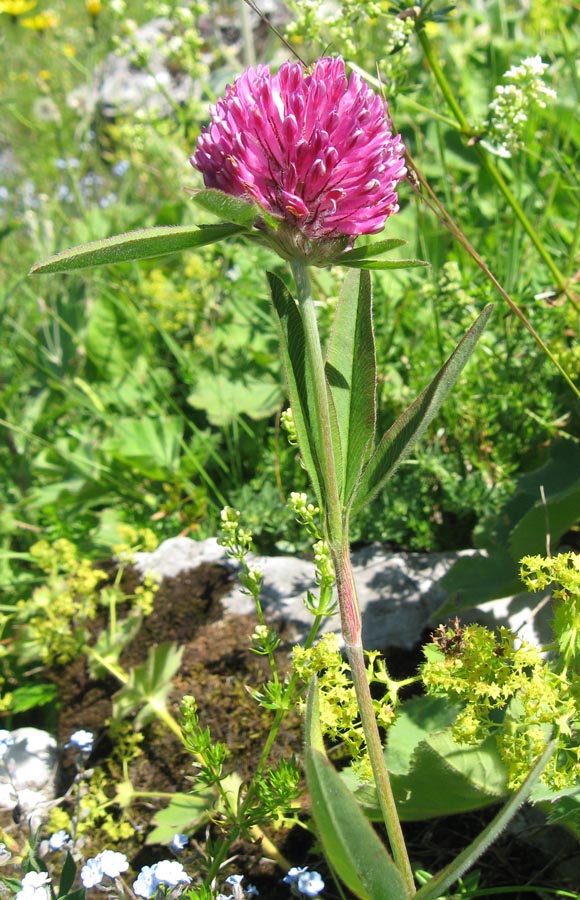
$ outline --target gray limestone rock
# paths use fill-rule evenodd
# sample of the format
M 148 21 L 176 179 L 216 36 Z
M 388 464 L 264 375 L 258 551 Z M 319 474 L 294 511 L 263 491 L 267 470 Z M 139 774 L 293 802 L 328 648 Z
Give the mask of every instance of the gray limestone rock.
M 170 65 L 169 54 L 173 32 L 171 22 L 164 18 L 156 18 L 136 29 L 131 38 L 133 44 L 141 49 L 147 64 L 139 65 L 131 59 L 131 54 L 121 55 L 110 53 L 96 71 L 93 86 L 79 88 L 69 94 L 66 101 L 70 107 L 84 113 L 92 113 L 97 109 L 107 118 L 153 113 L 162 118 L 170 115 L 174 104 L 184 104 L 196 90 L 193 79 L 185 73 L 177 71 Z
M 425 553 L 389 553 L 379 544 L 374 544 L 353 553 L 353 563 L 363 620 L 363 640 L 367 649 L 392 646 L 407 650 L 416 645 L 432 615 L 446 597 L 438 582 L 459 556 L 475 552 L 429 554 Z M 313 618 L 302 602 L 306 592 L 314 587 L 314 563 L 289 556 L 269 557 L 250 555 L 249 563 L 263 571 L 262 603 L 267 620 L 293 625 L 297 641 L 306 639 Z M 183 537 L 164 541 L 153 553 L 137 553 L 136 566 L 141 575 L 149 572 L 162 578 L 174 576 L 208 562 L 220 564 L 232 570 L 236 569 L 235 561 L 230 560 L 214 538 L 198 542 Z M 221 601 L 226 615 L 240 615 L 254 612 L 253 601 L 237 586 Z M 340 618 L 336 615 L 325 621 L 323 630 L 340 632 Z
M 0 763 L 0 808 L 10 810 L 18 808 L 21 816 L 29 820 L 33 831 L 37 828 L 41 821 L 48 816 L 52 802 L 56 796 L 56 789 L 59 759 L 59 753 L 56 740 L 45 731 L 31 727 L 23 727 L 10 732 L 2 731 Z

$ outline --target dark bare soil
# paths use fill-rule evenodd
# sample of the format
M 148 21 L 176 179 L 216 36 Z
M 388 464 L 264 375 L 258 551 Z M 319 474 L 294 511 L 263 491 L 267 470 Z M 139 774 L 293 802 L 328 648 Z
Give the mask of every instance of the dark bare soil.
M 201 723 L 210 727 L 214 739 L 226 742 L 231 751 L 230 767 L 245 780 L 251 776 L 269 730 L 270 716 L 254 702 L 247 688 L 260 686 L 269 673 L 263 659 L 248 650 L 255 621 L 253 617 L 222 618 L 220 598 L 229 587 L 229 574 L 218 565 L 205 565 L 194 571 L 163 583 L 156 597 L 154 610 L 120 660 L 125 670 L 144 661 L 151 646 L 174 641 L 184 648 L 183 660 L 170 697 L 169 708 L 178 719 L 181 700 L 186 693 L 196 697 Z M 544 898 L 549 895 L 540 889 L 515 894 L 501 891 L 502 886 L 517 885 L 576 891 L 580 889 L 580 848 L 566 832 L 547 827 L 539 813 L 525 827 L 526 838 L 512 830 L 501 838 L 478 863 L 481 887 L 499 889 L 495 896 Z M 112 750 L 106 726 L 112 709 L 112 697 L 119 686 L 113 679 L 98 681 L 90 679 L 84 658 L 51 675 L 58 686 L 61 701 L 57 734 L 63 745 L 76 729 L 88 729 L 98 738 L 89 765 L 99 765 Z M 166 792 L 191 790 L 192 760 L 172 734 L 157 723 L 146 727 L 141 756 L 130 764 L 130 779 L 136 791 Z M 405 826 L 411 857 L 419 867 L 435 872 L 450 861 L 487 823 L 496 811 L 492 810 Z M 244 873 L 247 882 L 256 884 L 265 900 L 282 900 L 291 893 L 280 880 L 284 872 L 274 863 L 266 861 L 259 843 L 235 846 L 236 859 L 230 870 Z M 328 900 L 340 897 L 308 832 L 296 827 L 291 832 L 273 831 L 268 834 L 292 865 L 309 865 L 323 873 L 327 886 L 324 896 Z M 126 815 L 134 827 L 135 839 L 119 848 L 129 856 L 134 870 L 167 856 L 166 848 L 143 843 L 154 812 L 164 804 L 150 800 L 132 805 Z M 298 714 L 290 714 L 272 752 L 271 761 L 301 752 L 301 724 Z M 281 666 L 287 666 L 291 645 L 287 643 L 279 650 Z M 190 847 L 201 849 L 210 831 L 196 835 Z M 103 849 L 102 837 L 97 836 L 98 845 L 85 847 L 85 858 Z M 393 660 L 393 669 L 412 665 L 411 658 Z M 63 771 L 64 783 L 74 775 L 70 762 Z

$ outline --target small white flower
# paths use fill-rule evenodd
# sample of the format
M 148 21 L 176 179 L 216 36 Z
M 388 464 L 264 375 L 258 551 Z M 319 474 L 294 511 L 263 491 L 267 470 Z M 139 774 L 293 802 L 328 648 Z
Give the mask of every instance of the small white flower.
M 85 730 L 78 730 L 72 734 L 66 746 L 69 747 L 74 747 L 82 753 L 87 755 L 91 753 L 93 748 L 94 738 L 93 733 Z
M 103 873 L 99 857 L 98 856 L 94 858 L 90 858 L 81 869 L 80 876 L 82 883 L 85 888 L 90 888 L 100 884 L 103 877 Z
M 127 858 L 123 853 L 109 850 L 105 850 L 98 854 L 103 874 L 113 879 L 117 877 L 128 869 L 129 865 Z
M 158 882 L 166 884 L 173 887 L 179 883 L 190 883 L 191 877 L 186 874 L 182 864 L 173 860 L 162 860 L 153 866 L 155 876 Z
M 70 839 L 69 834 L 64 830 L 59 830 L 59 831 L 51 835 L 48 841 L 48 845 L 50 850 L 55 851 L 62 849 L 65 845 Z
M 297 884 L 298 891 L 308 897 L 316 897 L 324 888 L 324 881 L 318 872 L 314 871 L 311 872 L 305 871 L 298 877 Z
M 188 837 L 184 834 L 176 833 L 173 837 L 170 843 L 170 847 L 174 852 L 178 853 L 182 852 L 187 845 L 189 841 Z
M 50 882 L 49 874 L 42 872 L 29 872 L 23 878 L 21 884 L 21 889 L 16 895 L 15 900 L 50 900 L 50 890 L 48 886 Z
M 509 158 L 513 151 L 521 148 L 529 113 L 535 107 L 546 108 L 548 99 L 556 99 L 556 92 L 543 81 L 548 64 L 543 62 L 539 55 L 522 60 L 520 65 L 512 66 L 505 72 L 503 77 L 507 84 L 496 85 L 494 95 L 489 107 L 484 139 L 481 144 L 500 157 Z
M 156 892 L 159 882 L 155 875 L 155 867 L 145 866 L 140 871 L 137 878 L 133 883 L 133 892 L 138 896 L 148 899 L 152 897 Z

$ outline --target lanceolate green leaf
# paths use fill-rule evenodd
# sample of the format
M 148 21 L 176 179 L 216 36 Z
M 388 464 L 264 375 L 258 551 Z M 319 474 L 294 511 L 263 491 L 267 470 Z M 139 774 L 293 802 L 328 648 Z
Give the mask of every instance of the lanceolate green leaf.
M 255 205 L 240 198 L 234 197 L 216 189 L 203 190 L 190 192 L 190 196 L 195 203 L 213 214 L 222 221 L 232 223 L 246 227 L 252 226 L 261 213 Z
M 344 483 L 342 501 L 346 503 L 354 488 L 374 436 L 375 422 L 375 390 L 376 368 L 374 335 L 372 324 L 372 296 L 370 276 L 365 272 L 350 272 L 347 276 L 340 294 L 334 318 L 326 359 L 326 374 L 337 417 L 343 458 Z
M 344 262 L 349 263 L 353 261 L 375 258 L 407 243 L 404 239 L 397 239 L 393 238 L 376 242 L 347 251 L 343 253 L 338 261 L 340 263 Z
M 419 396 L 399 417 L 383 437 L 364 470 L 352 501 L 352 512 L 356 513 L 379 491 L 424 432 L 449 394 L 473 351 L 494 307 L 491 303 L 483 311 L 430 384 Z
M 318 693 L 317 680 L 313 679 L 309 689 L 306 719 L 306 772 L 313 813 L 320 839 L 329 862 L 348 888 L 361 900 L 407 900 L 407 894 L 402 877 L 385 848 L 350 792 L 324 754 L 318 711 Z
M 476 839 L 445 868 L 435 876 L 416 893 L 414 900 L 438 900 L 446 890 L 450 886 L 469 869 L 497 838 L 511 820 L 521 806 L 528 798 L 532 790 L 538 781 L 545 766 L 554 752 L 556 743 L 552 742 L 548 745 L 543 753 L 536 762 L 525 781 L 519 789 L 510 799 L 486 828 L 478 835 Z
M 374 270 L 385 270 L 407 268 L 425 266 L 429 266 L 428 262 L 416 258 L 406 259 L 380 260 L 373 258 L 349 261 L 345 261 L 342 256 L 338 262 L 342 265 L 351 268 Z
M 69 893 L 76 876 L 76 865 L 69 851 L 67 851 L 64 864 L 62 870 L 59 885 L 58 897 L 60 898 Z
M 134 231 L 93 242 L 60 252 L 34 265 L 29 274 L 40 274 L 70 271 L 85 268 L 151 258 L 198 247 L 220 241 L 244 232 L 245 227 L 227 223 L 199 227 L 191 225 L 175 226 L 161 226 Z
M 272 273 L 267 273 L 278 327 L 287 387 L 302 461 L 311 479 L 318 503 L 322 503 L 321 490 L 321 474 L 315 445 L 312 436 L 310 416 L 308 404 L 304 330 L 302 320 L 296 304 L 282 281 Z

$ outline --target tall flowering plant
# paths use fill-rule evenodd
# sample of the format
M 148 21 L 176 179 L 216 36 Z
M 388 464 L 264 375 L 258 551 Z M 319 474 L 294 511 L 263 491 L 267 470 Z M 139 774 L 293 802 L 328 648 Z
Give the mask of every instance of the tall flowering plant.
M 343 59 L 326 57 L 307 69 L 300 63 L 285 63 L 275 75 L 266 65 L 245 71 L 211 109 L 211 121 L 199 138 L 191 162 L 203 175 L 206 189 L 193 193 L 194 202 L 222 219 L 218 225 L 162 227 L 133 232 L 62 252 L 33 267 L 33 273 L 66 271 L 95 265 L 156 256 L 237 236 L 268 245 L 290 264 L 294 280 L 293 292 L 276 274 L 268 273 L 285 370 L 286 384 L 299 450 L 323 516 L 324 534 L 334 565 L 342 631 L 390 852 L 383 845 L 325 755 L 318 716 L 317 685 L 311 683 L 307 707 L 306 773 L 318 830 L 331 865 L 355 896 L 372 900 L 401 900 L 415 895 L 425 900 L 438 897 L 483 852 L 529 792 L 545 760 L 540 761 L 518 793 L 479 838 L 455 862 L 417 891 L 393 796 L 367 678 L 361 634 L 361 619 L 349 548 L 349 520 L 378 493 L 430 423 L 457 380 L 492 312 L 487 306 L 425 390 L 382 436 L 376 433 L 376 366 L 370 270 L 422 265 L 420 260 L 384 260 L 384 255 L 404 241 L 388 238 L 355 248 L 358 237 L 378 233 L 398 210 L 397 189 L 406 173 L 403 142 L 393 133 L 386 103 L 354 73 L 348 77 Z M 308 268 L 332 264 L 350 269 L 339 297 L 328 346 L 322 347 Z

